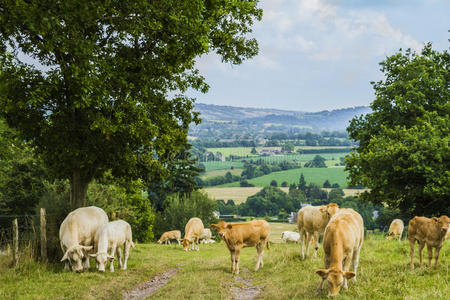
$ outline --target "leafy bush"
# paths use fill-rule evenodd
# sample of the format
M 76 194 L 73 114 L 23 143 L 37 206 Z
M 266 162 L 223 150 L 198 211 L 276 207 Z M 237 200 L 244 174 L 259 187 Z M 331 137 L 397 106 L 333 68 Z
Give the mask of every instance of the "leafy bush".
M 197 217 L 201 219 L 205 227 L 208 228 L 211 223 L 215 223 L 217 220 L 213 213 L 217 208 L 217 204 L 215 200 L 211 199 L 204 193 L 200 191 L 193 191 L 190 196 L 184 199 L 176 194 L 172 195 L 167 198 L 167 203 L 165 209 L 161 212 L 156 214 L 155 227 L 155 236 L 158 237 L 163 233 L 170 230 L 179 230 L 184 233 L 185 226 L 189 219 L 193 217 Z

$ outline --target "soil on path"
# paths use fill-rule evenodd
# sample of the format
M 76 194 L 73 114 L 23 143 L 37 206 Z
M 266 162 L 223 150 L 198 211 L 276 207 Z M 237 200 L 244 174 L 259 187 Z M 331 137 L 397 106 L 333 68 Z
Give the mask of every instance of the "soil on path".
M 179 269 L 177 268 L 170 268 L 164 272 L 154 276 L 149 280 L 141 283 L 132 290 L 128 291 L 123 294 L 123 300 L 133 300 L 144 299 L 155 293 L 160 289 L 167 284 L 170 279 L 178 273 Z
M 234 278 L 234 283 L 231 287 L 230 291 L 232 300 L 250 300 L 257 299 L 263 287 L 253 285 L 251 280 L 247 277 L 240 276 L 236 275 Z M 245 275 L 249 273 L 248 269 L 244 268 L 242 269 L 242 273 Z

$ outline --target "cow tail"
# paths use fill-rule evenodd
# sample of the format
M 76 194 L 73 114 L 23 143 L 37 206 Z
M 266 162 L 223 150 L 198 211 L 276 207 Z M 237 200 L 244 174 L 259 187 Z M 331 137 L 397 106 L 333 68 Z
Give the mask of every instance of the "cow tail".
M 266 244 L 267 250 L 270 250 L 270 241 L 268 240 Z

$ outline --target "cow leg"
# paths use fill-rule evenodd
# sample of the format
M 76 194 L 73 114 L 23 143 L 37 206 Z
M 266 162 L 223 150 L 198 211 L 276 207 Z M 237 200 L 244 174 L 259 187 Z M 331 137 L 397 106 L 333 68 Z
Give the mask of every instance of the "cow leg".
M 428 245 L 427 243 L 428 262 L 428 268 L 431 268 L 431 266 L 433 254 L 432 252 L 433 250 L 431 246 L 432 245 Z
M 435 263 L 434 268 L 437 269 L 438 264 L 438 260 L 439 254 L 441 247 L 436 247 L 435 250 Z M 431 268 L 431 265 L 430 266 Z
M 256 245 L 256 247 L 258 255 L 258 259 L 255 267 L 255 271 L 257 271 L 259 269 L 260 265 L 263 266 L 262 257 L 262 256 L 264 252 L 264 244 L 260 242 Z
M 350 252 L 344 260 L 343 265 L 343 270 L 344 272 L 349 271 L 351 262 L 353 261 L 353 252 L 354 251 Z M 343 283 L 343 289 L 348 289 L 348 281 L 344 276 Z
M 234 251 L 230 251 L 231 261 L 231 273 L 234 274 L 235 268 L 235 251 L 233 250 Z
M 122 270 L 126 270 L 127 268 L 127 263 L 130 251 L 131 246 L 130 242 L 126 241 L 128 242 L 125 242 L 124 249 L 124 262 L 122 268 Z
M 114 244 L 113 243 L 111 250 L 111 254 L 112 256 L 115 255 L 116 251 L 116 246 L 118 245 Z M 111 260 L 110 263 L 110 272 L 114 272 L 114 260 Z
M 306 244 L 306 249 L 305 253 L 306 252 L 304 257 L 306 258 L 308 254 L 309 250 L 310 242 L 311 242 L 312 234 L 310 233 L 308 233 Z
M 178 245 L 181 245 L 181 243 L 179 239 L 177 239 Z
M 198 237 L 194 240 L 196 240 L 196 250 L 199 251 L 199 237 Z
M 351 279 L 356 282 L 356 278 L 357 270 L 359 264 L 360 248 L 355 251 L 354 251 L 352 259 L 353 271 L 355 274 L 355 276 Z
M 414 254 L 415 248 L 414 250 L 415 245 L 415 241 L 414 239 L 410 239 L 410 269 L 414 269 L 414 261 L 413 263 L 414 258 Z
M 171 245 L 170 239 L 169 241 L 168 239 L 168 244 Z
M 89 270 L 90 268 L 90 261 L 89 256 L 86 252 L 86 254 L 83 258 L 82 260 L 83 270 Z
M 315 240 L 314 245 L 314 251 L 313 258 L 316 258 L 317 256 L 317 251 L 319 248 L 319 234 L 316 230 L 316 232 L 314 232 L 314 236 Z
M 423 267 L 423 251 L 425 244 L 425 242 L 420 243 L 419 241 L 419 255 L 420 267 Z
M 239 264 L 240 254 L 241 248 L 237 248 L 235 251 L 235 262 L 236 260 L 235 269 L 235 274 L 239 274 Z
M 120 247 L 117 247 L 116 251 L 118 259 L 118 267 L 123 269 L 122 256 L 122 251 Z M 124 248 L 125 250 L 125 247 Z
M 304 251 L 306 239 L 306 233 L 307 235 L 306 231 L 302 230 L 302 232 L 300 234 L 300 252 L 302 261 L 304 258 L 305 260 L 305 255 Z

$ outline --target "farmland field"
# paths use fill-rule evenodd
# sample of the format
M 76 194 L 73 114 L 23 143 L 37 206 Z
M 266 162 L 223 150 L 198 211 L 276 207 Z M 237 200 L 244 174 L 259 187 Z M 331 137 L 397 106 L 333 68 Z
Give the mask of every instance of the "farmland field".
M 229 157 L 230 155 L 243 156 L 258 156 L 256 155 L 251 154 L 252 147 L 220 147 L 218 148 L 207 148 L 207 150 L 214 153 L 218 152 L 222 153 L 225 157 Z M 320 149 L 344 149 L 351 148 L 348 146 L 295 146 L 294 148 L 294 152 L 295 152 L 299 149 L 303 149 L 308 150 L 315 149 L 319 150 Z M 255 148 L 258 153 L 263 149 L 279 149 L 282 147 L 255 147 Z
M 203 179 L 216 176 L 223 176 L 228 172 L 229 172 L 233 175 L 237 175 L 240 176 L 243 170 L 238 168 L 236 169 L 217 170 L 202 173 L 200 177 Z
M 267 175 L 255 178 L 248 180 L 248 182 L 257 186 L 268 186 L 272 180 L 276 180 L 279 186 L 284 181 L 288 181 L 288 184 L 294 183 L 298 184 L 299 179 L 301 173 L 303 173 L 307 184 L 311 182 L 316 184 L 322 186 L 324 182 L 328 179 L 331 184 L 338 183 L 341 188 L 348 186 L 346 180 L 347 176 L 347 172 L 342 168 L 300 168 L 298 169 L 294 169 L 283 171 L 271 173 Z M 233 182 L 217 186 L 220 187 L 238 187 L 240 182 Z
M 320 281 L 319 276 L 315 274 L 316 269 L 323 268 L 323 251 L 320 247 L 316 260 L 309 258 L 303 261 L 299 259 L 299 246 L 295 244 L 272 244 L 270 250 L 265 250 L 264 259 L 264 267 L 256 272 L 252 271 L 256 261 L 256 251 L 254 247 L 243 249 L 240 262 L 241 274 L 233 277 L 230 272 L 230 255 L 223 242 L 209 245 L 200 245 L 200 251 L 183 252 L 178 245 L 139 244 L 132 250 L 127 271 L 117 270 L 114 274 L 107 271 L 103 274 L 95 272 L 93 267 L 89 272 L 80 274 L 64 272 L 60 263 L 46 266 L 31 262 L 25 262 L 15 270 L 0 265 L 0 299 L 121 299 L 124 292 L 132 289 L 145 281 L 150 282 L 155 275 L 174 269 L 173 275 L 165 285 L 161 285 L 149 299 L 230 299 L 251 288 L 255 291 L 258 299 L 327 299 L 327 284 L 319 295 L 315 295 L 315 290 Z M 446 241 L 441 250 L 438 269 L 419 268 L 417 254 L 415 260 L 417 269 L 409 271 L 409 246 L 407 241 L 387 241 L 381 236 L 368 236 L 365 240 L 362 248 L 357 282 L 349 282 L 349 289 L 341 291 L 339 299 L 447 299 L 450 292 L 449 277 L 450 255 L 450 242 Z M 271 224 L 274 237 L 282 231 L 285 227 L 275 228 L 276 224 Z

